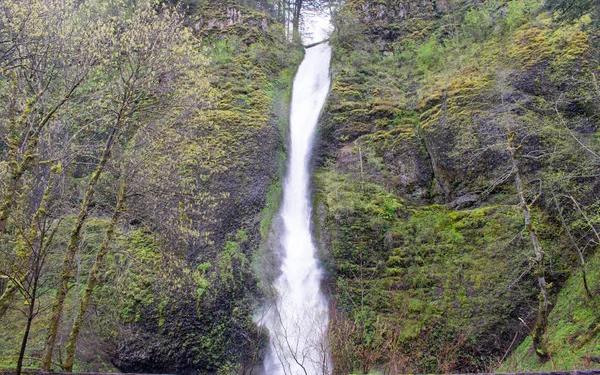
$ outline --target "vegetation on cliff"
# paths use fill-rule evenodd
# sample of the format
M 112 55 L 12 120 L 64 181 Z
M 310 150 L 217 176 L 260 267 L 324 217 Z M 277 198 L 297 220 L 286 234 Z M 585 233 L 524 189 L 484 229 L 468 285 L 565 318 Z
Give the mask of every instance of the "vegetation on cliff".
M 42 367 L 46 369 L 124 371 L 182 372 L 189 371 L 230 373 L 243 366 L 253 366 L 265 338 L 251 320 L 261 294 L 252 263 L 261 242 L 260 222 L 273 213 L 263 212 L 267 192 L 277 186 L 292 76 L 302 52 L 286 40 L 282 25 L 266 14 L 228 2 L 208 2 L 187 15 L 159 2 L 104 1 L 100 2 L 18 0 L 0 4 L 0 92 L 2 103 L 0 180 L 2 184 L 0 282 L 2 331 L 0 367 Z
M 290 88 L 303 49 L 295 41 L 302 7 L 338 3 L 303 0 L 153 1 L 5 0 L 0 3 L 0 320 L 0 367 L 78 371 L 85 370 L 225 374 L 252 373 L 260 363 L 267 338 L 252 319 L 277 269 L 271 227 L 280 201 Z M 600 345 L 600 175 L 600 6 L 592 0 L 348 0 L 334 11 L 332 89 L 322 117 L 315 171 L 315 227 L 323 258 L 331 304 L 329 343 L 335 374 L 558 370 L 599 367 Z
M 335 373 L 365 373 L 376 370 L 388 373 L 493 371 L 531 333 L 537 354 L 519 366 L 511 359 L 512 369 L 561 369 L 598 366 L 588 358 L 597 356 L 597 313 L 585 312 L 597 308 L 599 291 L 592 258 L 598 243 L 598 121 L 598 30 L 593 16 L 598 10 L 593 2 L 552 2 L 528 1 L 415 1 L 348 1 L 339 13 L 332 41 L 335 55 L 332 91 L 322 119 L 320 168 L 316 176 L 323 242 L 328 244 L 333 299 L 336 307 L 330 335 Z M 555 326 L 572 314 L 583 317 L 573 323 L 570 339 L 587 343 L 571 347 L 560 344 L 565 331 Z M 563 287 L 578 290 L 580 310 L 564 300 Z M 533 342 L 529 337 L 517 352 L 523 353 Z M 555 357 L 565 358 L 568 354 L 576 359 L 553 361 Z

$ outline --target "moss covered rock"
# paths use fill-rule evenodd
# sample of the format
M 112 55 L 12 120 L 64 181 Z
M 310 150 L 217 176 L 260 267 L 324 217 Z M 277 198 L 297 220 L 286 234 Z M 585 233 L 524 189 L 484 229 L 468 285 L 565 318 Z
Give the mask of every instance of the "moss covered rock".
M 335 21 L 337 29 L 331 39 L 334 47 L 333 84 L 320 129 L 320 168 L 317 179 L 320 212 L 324 215 L 319 232 L 328 251 L 333 297 L 336 307 L 331 333 L 333 359 L 339 374 L 379 370 L 391 373 L 477 371 L 489 369 L 526 337 L 536 318 L 538 291 L 533 270 L 533 250 L 518 204 L 514 165 L 507 147 L 510 138 L 518 143 L 516 162 L 526 190 L 523 194 L 531 205 L 535 229 L 546 253 L 546 279 L 552 283 L 551 295 L 560 302 L 559 289 L 576 264 L 576 253 L 563 226 L 567 226 L 580 246 L 595 240 L 581 214 L 596 216 L 598 177 L 582 177 L 598 168 L 598 111 L 600 103 L 595 87 L 598 65 L 597 30 L 586 16 L 568 23 L 559 21 L 536 0 L 501 2 L 450 2 L 352 1 L 341 9 Z M 573 201 L 581 203 L 579 212 Z

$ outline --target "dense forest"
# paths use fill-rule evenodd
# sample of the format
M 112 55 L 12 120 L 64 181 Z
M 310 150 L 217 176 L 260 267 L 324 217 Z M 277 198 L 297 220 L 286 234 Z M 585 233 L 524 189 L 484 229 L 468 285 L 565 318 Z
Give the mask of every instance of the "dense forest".
M 301 39 L 304 11 L 329 13 L 334 27 L 329 42 L 333 50 L 331 90 L 321 117 L 313 161 L 313 228 L 325 277 L 323 286 L 329 301 L 328 352 L 336 375 L 373 374 L 499 372 L 600 368 L 600 133 L 600 6 L 596 0 L 183 0 L 1 0 L 0 13 L 0 369 L 80 372 L 84 371 L 201 374 L 260 374 L 269 336 L 255 320 L 259 307 L 273 298 L 272 285 L 281 261 L 275 233 L 288 152 L 288 117 L 293 78 L 304 52 Z

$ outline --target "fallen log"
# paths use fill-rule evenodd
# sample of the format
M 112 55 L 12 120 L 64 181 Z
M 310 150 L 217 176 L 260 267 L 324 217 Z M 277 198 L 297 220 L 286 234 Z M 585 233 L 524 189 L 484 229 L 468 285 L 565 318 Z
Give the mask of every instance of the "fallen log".
M 318 42 L 309 44 L 308 45 L 304 45 L 302 46 L 306 49 L 312 48 L 319 45 L 329 42 L 329 38 Z

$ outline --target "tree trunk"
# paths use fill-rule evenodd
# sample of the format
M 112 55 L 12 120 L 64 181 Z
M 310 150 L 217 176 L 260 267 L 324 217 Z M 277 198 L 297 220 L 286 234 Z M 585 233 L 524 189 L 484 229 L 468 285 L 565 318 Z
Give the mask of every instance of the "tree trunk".
M 18 359 L 16 371 L 16 375 L 21 375 L 23 362 L 27 345 L 28 337 L 30 333 L 31 326 L 35 313 L 35 306 L 38 286 L 39 276 L 39 267 L 40 261 L 39 257 L 36 261 L 36 271 L 34 275 L 34 281 L 32 293 L 30 295 L 31 297 L 29 310 L 28 314 L 27 319 L 26 329 L 24 334 Z
M 14 271 L 15 275 L 14 274 L 15 279 L 9 279 L 9 280 L 3 293 L 0 297 L 0 319 L 4 316 L 13 300 L 18 288 L 19 280 L 22 276 L 23 269 L 21 267 L 18 271 Z M 47 186 L 46 186 L 42 200 L 33 218 L 32 223 L 35 223 L 40 217 L 45 210 L 46 205 L 49 199 L 53 184 L 51 177 Z M 23 257 L 23 264 L 27 263 L 32 255 L 28 254 Z M 28 241 L 33 242 L 35 235 L 32 234 Z M 35 233 L 35 228 L 30 228 L 30 233 Z
M 292 23 L 293 31 L 293 40 L 296 41 L 300 41 L 300 35 L 299 30 L 302 7 L 303 0 L 296 0 L 294 1 L 293 12 L 293 18 Z
M 43 89 L 27 102 L 27 104 L 21 114 L 17 116 L 14 112 L 14 106 L 11 106 L 11 114 L 8 127 L 9 132 L 7 137 L 9 149 L 9 160 L 8 164 L 10 172 L 10 180 L 6 191 L 3 196 L 3 200 L 0 209 L 0 238 L 1 240 L 6 229 L 6 222 L 10 214 L 14 201 L 14 197 L 18 188 L 18 184 L 26 169 L 25 161 L 19 161 L 19 155 L 23 140 L 22 132 L 25 125 L 26 118 L 40 98 L 45 93 L 46 89 Z M 17 77 L 15 73 L 13 88 L 16 92 L 17 84 Z M 27 159 L 29 164 L 31 159 Z
M 44 93 L 48 90 L 48 85 L 43 88 L 30 100 L 18 119 L 13 117 L 9 123 L 9 130 L 12 135 L 8 138 L 9 148 L 9 166 L 11 173 L 11 179 L 8 187 L 0 207 L 0 241 L 6 229 L 6 222 L 10 214 L 18 188 L 19 182 L 23 175 L 29 170 L 38 165 L 38 156 L 35 151 L 38 144 L 38 136 L 41 130 L 49 123 L 52 118 L 58 111 L 71 97 L 83 81 L 85 75 L 75 82 L 67 94 L 52 108 L 46 114 L 32 129 L 28 129 L 25 133 L 20 133 L 27 128 L 26 123 L 27 117 Z M 28 138 L 24 152 L 20 150 Z M 23 153 L 22 161 L 19 161 L 19 153 Z
M 549 355 L 548 350 L 543 341 L 543 335 L 546 329 L 548 322 L 549 309 L 548 290 L 549 288 L 545 280 L 544 271 L 544 253 L 540 242 L 534 227 L 531 221 L 531 212 L 525 196 L 521 177 L 517 159 L 517 152 L 520 147 L 514 147 L 514 139 L 516 134 L 513 132 L 509 132 L 508 137 L 508 147 L 513 167 L 513 171 L 515 178 L 515 185 L 517 190 L 526 229 L 529 233 L 532 244 L 534 248 L 535 258 L 535 273 L 537 276 L 540 292 L 538 296 L 539 300 L 537 318 L 532 334 L 534 348 L 538 356 L 542 359 L 547 359 Z
M 89 306 L 90 299 L 94 288 L 98 279 L 98 274 L 104 257 L 108 252 L 110 243 L 113 237 L 116 226 L 120 216 L 125 198 L 126 183 L 122 181 L 118 192 L 116 205 L 104 238 L 88 277 L 85 292 L 80 304 L 78 313 L 72 328 L 66 347 L 66 351 L 67 357 L 63 366 L 66 372 L 72 372 L 74 361 L 78 336 L 87 310 Z
M 11 212 L 17 192 L 20 180 L 27 171 L 37 165 L 37 155 L 30 152 L 25 153 L 23 161 L 19 162 L 18 160 L 17 151 L 20 145 L 20 139 L 12 139 L 9 141 L 10 145 L 10 161 L 9 163 L 11 171 L 10 176 L 10 180 L 6 191 L 3 197 L 3 201 L 0 207 L 0 240 L 1 240 L 6 230 L 6 222 Z M 37 141 L 30 141 L 29 143 L 33 142 L 37 145 Z
M 2 204 L 0 207 L 0 240 L 1 240 L 6 229 L 6 222 L 8 218 L 12 208 L 15 193 L 17 189 L 18 183 L 21 176 L 12 174 L 10 182 L 4 195 Z
M 49 371 L 51 367 L 52 357 L 59 326 L 63 311 L 64 303 L 68 290 L 68 286 L 71 276 L 73 260 L 80 241 L 81 230 L 88 214 L 88 209 L 93 196 L 96 185 L 110 156 L 114 142 L 118 132 L 119 127 L 113 129 L 106 143 L 101 159 L 87 185 L 85 196 L 80 208 L 76 222 L 71 232 L 68 245 L 63 262 L 61 274 L 61 280 L 58 286 L 58 290 L 52 308 L 52 314 L 48 326 L 48 331 L 41 363 L 41 370 L 45 372 Z
M 31 326 L 34 315 L 34 309 L 35 299 L 32 299 L 27 320 L 26 329 L 24 334 L 18 359 L 16 370 L 16 375 L 21 375 L 22 369 L 23 361 L 25 354 L 28 338 L 30 331 Z
M 325 43 L 328 43 L 329 41 L 329 39 L 324 39 L 324 40 L 317 42 L 306 45 L 304 45 L 302 46 L 306 49 L 309 49 Z

